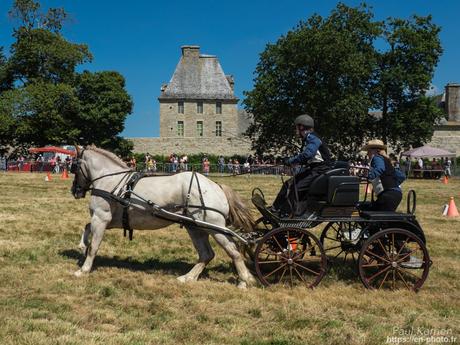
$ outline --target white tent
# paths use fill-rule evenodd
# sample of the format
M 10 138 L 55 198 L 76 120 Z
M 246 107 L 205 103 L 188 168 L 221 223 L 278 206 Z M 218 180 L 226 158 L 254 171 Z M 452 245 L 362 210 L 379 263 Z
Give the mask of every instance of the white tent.
M 402 156 L 407 156 L 413 158 L 425 158 L 446 157 L 454 157 L 457 155 L 456 154 L 443 149 L 436 148 L 427 145 L 420 147 L 409 150 L 402 153 Z
M 420 147 L 416 148 L 406 151 L 401 154 L 402 156 L 406 156 L 412 158 L 430 158 L 447 157 L 451 157 L 455 158 L 456 154 L 443 149 L 436 148 L 427 145 Z M 457 160 L 453 159 L 453 165 L 454 173 L 456 170 L 456 161 Z M 409 168 L 410 170 L 410 166 L 409 164 Z

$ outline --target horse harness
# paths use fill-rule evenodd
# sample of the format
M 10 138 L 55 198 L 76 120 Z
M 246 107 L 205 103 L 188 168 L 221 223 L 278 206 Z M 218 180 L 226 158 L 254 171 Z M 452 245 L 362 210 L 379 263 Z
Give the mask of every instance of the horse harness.
M 124 237 L 129 233 L 129 240 L 133 240 L 133 229 L 130 225 L 129 216 L 129 206 L 137 206 L 132 203 L 132 195 L 149 205 L 152 209 L 152 215 L 169 221 L 173 221 L 155 213 L 155 209 L 160 206 L 155 203 L 140 196 L 134 192 L 134 188 L 141 179 L 149 177 L 172 176 L 168 174 L 159 174 L 143 172 L 134 172 L 131 170 L 112 173 L 100 176 L 92 180 L 86 175 L 81 167 L 81 162 L 79 158 L 73 173 L 80 171 L 85 179 L 88 183 L 89 187 L 85 188 L 79 187 L 80 188 L 91 191 L 91 195 L 101 197 L 107 200 L 111 200 L 121 204 L 123 208 L 122 221 Z M 226 218 L 225 214 L 219 210 L 209 207 L 205 205 L 203 195 L 198 176 L 195 170 L 192 174 L 186 198 L 185 205 L 170 205 L 166 208 L 177 211 L 182 209 L 182 214 L 191 218 L 197 213 L 203 211 L 203 220 L 206 221 L 206 211 L 217 212 Z M 115 187 L 110 192 L 106 190 L 90 187 L 95 181 L 110 176 L 120 175 L 125 174 Z M 196 181 L 197 187 L 199 193 L 200 205 L 194 205 L 190 204 L 191 192 L 194 180 Z M 180 227 L 183 227 L 185 221 L 179 221 Z M 196 209 L 191 212 L 190 209 Z M 79 155 L 82 156 L 83 152 Z

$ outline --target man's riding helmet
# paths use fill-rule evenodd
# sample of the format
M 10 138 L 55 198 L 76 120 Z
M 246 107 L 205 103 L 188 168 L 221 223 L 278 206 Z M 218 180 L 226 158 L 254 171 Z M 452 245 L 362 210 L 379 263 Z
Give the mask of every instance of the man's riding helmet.
M 306 114 L 298 116 L 295 120 L 295 125 L 302 125 L 307 128 L 314 128 L 314 119 L 310 116 Z

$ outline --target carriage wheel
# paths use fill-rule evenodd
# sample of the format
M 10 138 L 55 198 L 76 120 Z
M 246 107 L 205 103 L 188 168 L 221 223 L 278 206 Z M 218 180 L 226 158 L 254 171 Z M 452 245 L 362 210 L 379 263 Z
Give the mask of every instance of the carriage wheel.
M 316 286 L 322 279 L 326 273 L 327 261 L 324 251 L 318 239 L 308 231 L 303 229 L 291 227 L 284 227 L 275 229 L 266 234 L 259 242 L 256 248 L 255 255 L 255 266 L 258 277 L 262 284 L 266 286 L 278 283 L 289 285 L 291 286 L 300 285 L 306 286 L 311 288 Z
M 355 264 L 358 255 L 357 243 L 361 238 L 353 238 L 353 231 L 360 230 L 362 224 L 354 222 L 329 222 L 320 235 L 320 241 L 330 262 L 341 260 L 346 263 L 347 258 L 351 258 Z
M 404 288 L 414 291 L 418 291 L 426 280 L 431 262 L 426 246 L 420 238 L 408 230 L 393 228 L 378 232 L 372 236 L 364 243 L 359 256 L 359 274 L 362 281 L 365 286 L 370 289 L 382 289 L 387 288 L 393 290 Z

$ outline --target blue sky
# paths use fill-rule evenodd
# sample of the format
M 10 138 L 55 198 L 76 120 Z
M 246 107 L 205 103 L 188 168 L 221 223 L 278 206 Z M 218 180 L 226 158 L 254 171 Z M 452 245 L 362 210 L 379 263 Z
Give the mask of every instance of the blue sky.
M 235 93 L 242 100 L 244 91 L 252 88 L 253 73 L 260 53 L 268 42 L 275 42 L 279 36 L 285 33 L 300 21 L 315 13 L 327 16 L 336 5 L 336 1 L 291 0 L 223 1 L 212 0 L 200 1 L 155 1 L 141 0 L 121 1 L 99 0 L 41 0 L 43 7 L 63 7 L 72 15 L 64 30 L 65 37 L 71 41 L 88 44 L 95 61 L 82 67 L 91 71 L 108 70 L 117 70 L 126 77 L 127 89 L 134 101 L 134 112 L 128 117 L 123 135 L 130 137 L 159 136 L 159 107 L 157 99 L 161 84 L 169 81 L 180 56 L 180 46 L 187 44 L 201 45 L 201 52 L 218 56 L 226 74 L 233 74 L 235 79 Z M 447 82 L 460 82 L 460 28 L 458 17 L 460 10 L 460 1 L 384 0 L 365 2 L 373 7 L 376 19 L 384 19 L 390 16 L 405 18 L 413 14 L 425 15 L 432 14 L 435 23 L 442 27 L 441 38 L 444 51 L 433 80 L 434 87 L 441 90 Z M 11 35 L 13 24 L 7 14 L 13 0 L 0 0 L 0 44 L 8 49 L 12 41 Z M 361 1 L 345 1 L 349 5 L 358 5 Z

